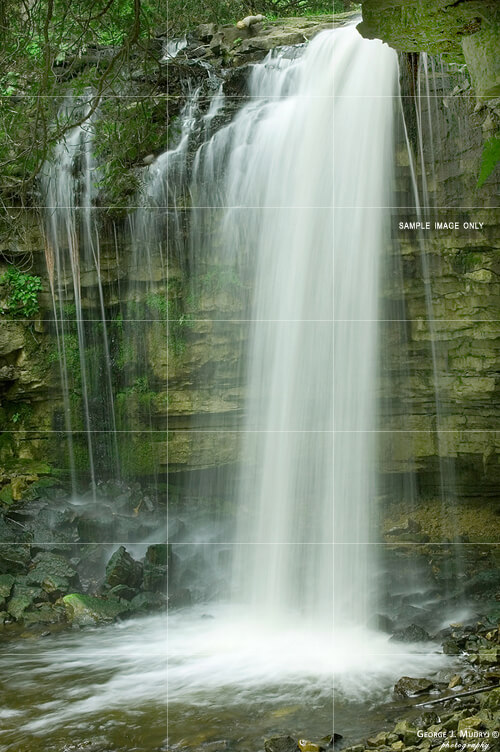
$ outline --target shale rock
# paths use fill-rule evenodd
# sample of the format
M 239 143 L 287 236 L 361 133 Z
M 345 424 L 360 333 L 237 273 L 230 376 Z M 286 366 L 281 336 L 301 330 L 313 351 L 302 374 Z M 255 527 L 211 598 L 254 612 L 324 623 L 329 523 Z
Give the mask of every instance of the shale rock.
M 135 561 L 126 550 L 124 546 L 120 546 L 111 557 L 106 567 L 106 571 L 105 586 L 110 589 L 118 585 L 126 585 L 131 588 L 139 588 L 143 575 L 142 566 L 139 562 Z

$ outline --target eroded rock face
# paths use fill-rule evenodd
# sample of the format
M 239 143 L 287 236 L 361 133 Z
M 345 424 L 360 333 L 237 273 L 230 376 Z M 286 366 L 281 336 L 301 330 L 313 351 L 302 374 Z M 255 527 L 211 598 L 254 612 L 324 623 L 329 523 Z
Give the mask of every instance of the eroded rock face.
M 389 481 L 415 470 L 420 488 L 437 495 L 441 460 L 455 464 L 458 491 L 464 495 L 488 492 L 500 481 L 499 382 L 498 308 L 500 304 L 499 230 L 495 194 L 499 184 L 498 169 L 481 189 L 476 188 L 483 143 L 498 128 L 498 108 L 493 104 L 477 109 L 473 90 L 462 82 L 444 81 L 437 78 L 432 117 L 434 155 L 430 153 L 431 136 L 424 102 L 423 123 L 427 165 L 434 156 L 437 169 L 428 187 L 433 204 L 452 208 L 453 218 L 482 223 L 481 230 L 433 234 L 425 238 L 425 253 L 432 278 L 434 326 L 429 328 L 419 238 L 393 230 L 398 237 L 397 259 L 401 272 L 394 287 L 386 277 L 384 298 L 403 312 L 404 330 L 392 321 L 382 325 L 381 340 L 386 343 L 386 367 L 380 387 L 383 423 L 379 466 Z M 182 332 L 182 343 L 175 351 L 166 352 L 164 325 L 150 325 L 140 346 L 152 380 L 147 398 L 135 390 L 121 396 L 129 427 L 136 431 L 122 456 L 131 476 L 147 480 L 171 473 L 201 471 L 235 464 L 241 455 L 237 435 L 226 430 L 238 426 L 246 399 L 239 376 L 249 331 L 235 321 L 243 318 L 251 289 L 200 286 L 202 293 L 184 307 L 193 322 Z M 64 464 L 57 436 L 47 431 L 64 428 L 57 365 L 54 361 L 54 339 L 46 326 L 34 332 L 22 324 L 3 321 L 0 333 L 0 388 L 6 413 L 6 437 L 0 451 L 4 467 L 0 497 L 3 508 L 20 505 L 46 473 L 24 472 L 11 461 L 45 458 L 50 464 Z M 264 23 L 243 30 L 206 24 L 195 30 L 171 67 L 170 84 L 176 87 L 193 75 L 208 79 L 207 62 L 219 73 L 226 72 L 227 94 L 244 92 L 248 62 L 262 58 L 273 45 L 302 43 L 333 23 L 313 18 Z M 454 29 L 460 44 L 471 12 L 483 2 L 454 3 L 378 2 L 363 2 L 364 24 L 376 18 L 382 26 L 388 14 L 399 15 L 399 32 L 409 37 L 410 19 L 431 11 L 447 13 L 447 26 L 434 24 L 436 33 L 449 34 Z M 103 266 L 110 305 L 117 307 L 117 282 L 123 292 L 131 264 L 129 243 L 124 221 L 116 224 L 116 237 L 103 214 Z M 86 539 L 100 539 L 106 528 L 127 527 L 114 513 L 122 503 L 127 514 L 142 501 L 115 497 L 98 531 L 92 519 L 80 519 L 81 535 Z M 402 140 L 398 149 L 398 189 L 402 204 L 412 205 L 408 160 Z M 36 273 L 43 273 L 43 238 L 32 217 L 25 248 L 34 254 Z M 436 433 L 436 407 L 431 349 L 435 343 L 440 390 L 442 436 Z M 153 271 L 159 292 L 173 297 L 159 264 Z M 84 304 L 97 297 L 91 292 L 96 276 L 83 274 Z M 169 280 L 183 276 L 172 248 Z M 41 308 L 50 311 L 49 286 L 45 277 Z M 202 429 L 209 424 L 219 430 L 217 443 Z M 416 50 L 434 50 L 417 37 L 411 42 Z M 28 405 L 29 413 L 12 423 L 20 405 Z M 48 516 L 40 515 L 45 527 L 42 538 L 52 526 Z M 83 456 L 77 469 L 83 474 L 89 469 Z M 155 415 L 154 436 L 150 438 L 150 413 Z M 407 531 L 408 536 L 428 535 L 425 526 L 421 533 Z M 390 433 L 403 425 L 408 433 Z M 215 322 L 218 317 L 229 320 L 224 326 Z M 481 30 L 467 38 L 480 39 Z M 158 77 L 166 79 L 165 64 Z M 467 212 L 464 206 L 483 206 Z M 351 16 L 335 19 L 344 24 Z

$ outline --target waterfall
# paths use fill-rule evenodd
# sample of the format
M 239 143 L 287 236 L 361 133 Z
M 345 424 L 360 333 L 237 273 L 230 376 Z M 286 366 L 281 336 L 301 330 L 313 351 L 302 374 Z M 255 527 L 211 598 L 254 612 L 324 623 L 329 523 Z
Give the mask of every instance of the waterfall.
M 68 444 L 68 460 L 75 492 L 77 470 L 89 471 L 92 487 L 97 480 L 97 472 L 105 467 L 107 472 L 118 476 L 118 454 L 110 353 L 104 295 L 99 225 L 95 206 L 98 170 L 94 158 L 94 113 L 88 115 L 91 92 L 79 100 L 69 95 L 63 103 L 58 121 L 65 124 L 75 118 L 83 121 L 63 135 L 42 170 L 41 191 L 44 207 L 46 260 L 51 288 L 58 359 L 62 384 L 65 428 Z M 77 456 L 75 436 L 83 437 L 84 455 Z
M 393 99 L 397 78 L 397 55 L 383 44 L 363 42 L 353 27 L 320 34 L 298 57 L 287 49 L 272 53 L 264 63 L 254 67 L 250 80 L 250 101 L 226 128 L 219 130 L 197 155 L 193 183 L 194 257 L 216 215 L 222 232 L 212 251 L 227 263 L 232 254 L 252 268 L 254 291 L 246 372 L 247 390 L 242 457 L 249 470 L 243 474 L 239 492 L 239 520 L 235 561 L 235 595 L 272 615 L 284 614 L 290 609 L 317 618 L 330 619 L 334 602 L 338 624 L 365 623 L 370 610 L 373 518 L 376 491 L 374 431 L 376 427 L 377 325 L 380 263 L 389 241 L 389 221 L 393 181 Z

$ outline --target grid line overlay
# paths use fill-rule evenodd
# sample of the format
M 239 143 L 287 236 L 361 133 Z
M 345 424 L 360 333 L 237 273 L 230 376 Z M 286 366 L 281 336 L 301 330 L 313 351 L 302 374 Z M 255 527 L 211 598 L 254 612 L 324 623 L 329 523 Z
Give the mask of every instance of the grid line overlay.
M 335 361 L 335 266 L 335 144 L 335 65 L 333 60 L 332 69 L 332 166 L 332 240 L 331 246 L 332 260 L 332 357 L 332 430 L 335 430 L 335 400 L 334 395 Z M 332 572 L 332 640 L 331 649 L 333 654 L 335 643 L 335 549 L 333 543 L 336 535 L 335 530 L 335 440 L 332 439 L 332 476 L 331 480 L 332 488 Z M 335 730 L 335 672 L 332 670 L 332 724 L 331 733 L 333 741 Z M 332 0 L 332 9 L 335 20 L 335 2 Z
M 314 543 L 276 542 L 264 543 L 258 542 L 206 541 L 202 544 L 206 546 L 218 546 L 222 545 L 239 546 L 263 546 L 267 545 L 298 546 L 365 546 L 385 547 L 404 546 L 413 547 L 464 546 L 461 542 L 428 542 L 424 543 L 398 542 L 345 542 L 335 541 L 335 513 L 332 517 L 333 525 L 333 538 L 332 542 Z M 167 456 L 171 430 L 176 433 L 197 434 L 215 434 L 228 433 L 235 434 L 252 433 L 256 434 L 263 433 L 289 434 L 296 433 L 316 433 L 335 434 L 352 433 L 349 430 L 335 430 L 335 400 L 332 400 L 332 430 L 304 430 L 296 431 L 292 429 L 284 430 L 268 431 L 245 429 L 224 429 L 210 430 L 191 428 L 193 429 L 169 429 L 169 410 L 166 415 L 166 430 L 149 428 L 148 433 L 152 435 L 166 433 Z M 368 211 L 383 208 L 387 209 L 410 210 L 416 214 L 416 207 L 378 207 L 374 206 L 366 207 L 334 206 L 334 199 L 331 206 L 295 206 L 291 207 L 281 206 L 252 207 L 246 206 L 229 207 L 221 206 L 194 206 L 193 209 L 211 209 L 223 211 L 229 208 L 245 210 L 250 209 L 274 210 L 290 209 L 313 210 L 333 210 L 332 215 L 332 251 L 333 261 L 332 265 L 333 289 L 335 289 L 335 256 L 334 249 L 335 211 L 363 208 Z M 358 433 L 394 434 L 420 434 L 493 433 L 495 429 L 464 429 L 451 430 L 437 429 L 415 429 L 356 431 Z M 167 615 L 165 628 L 166 652 L 166 707 L 167 743 L 170 748 L 169 727 L 169 706 L 170 702 L 169 687 L 169 609 L 167 601 Z M 169 328 L 170 322 L 176 320 L 169 317 L 169 310 L 167 307 L 166 322 L 167 329 L 166 336 L 167 347 L 166 352 L 167 372 L 166 391 L 168 403 L 169 395 L 170 372 L 169 367 L 169 341 L 170 335 Z M 195 318 L 193 322 L 255 322 L 270 323 L 268 319 L 227 319 Z M 487 207 L 483 206 L 473 207 L 431 207 L 434 209 L 460 212 L 473 210 L 490 211 L 497 211 L 500 207 Z M 436 323 L 444 322 L 471 323 L 500 323 L 500 319 L 439 319 Z M 353 321 L 340 319 L 336 320 L 334 313 L 331 319 L 319 320 L 307 320 L 311 325 L 320 323 L 325 324 L 353 323 Z M 332 735 L 335 730 L 335 672 L 332 672 Z M 332 442 L 332 495 L 334 495 L 335 463 L 335 442 Z M 169 545 L 168 533 L 169 529 L 169 488 L 167 484 L 166 494 L 167 500 L 166 512 L 167 530 L 167 545 Z M 66 431 L 47 430 L 38 431 L 34 430 L 22 432 L 38 434 L 62 434 Z M 376 319 L 380 321 L 406 323 L 421 320 L 404 318 L 398 319 Z M 141 319 L 130 318 L 123 321 L 139 323 L 162 321 L 162 319 Z M 332 604 L 335 600 L 335 568 L 334 557 L 332 557 L 333 574 L 332 579 Z M 336 96 L 331 95 L 333 115 L 332 139 L 333 147 L 335 142 L 334 132 L 335 122 L 334 111 Z M 332 326 L 332 345 L 333 367 L 335 370 L 335 326 Z M 493 546 L 498 547 L 500 543 L 492 542 L 488 543 L 467 543 L 466 546 Z M 97 543 L 97 545 L 127 545 L 131 542 L 110 541 Z M 304 323 L 299 319 L 277 319 L 274 323 Z M 335 617 L 332 605 L 332 649 L 335 642 Z M 152 212 L 177 208 L 168 206 L 158 206 L 148 210 Z M 57 207 L 11 207 L 19 211 L 25 209 L 29 211 L 34 208 L 49 209 Z M 118 431 L 119 434 L 145 434 L 146 430 L 129 431 Z M 90 431 L 78 431 L 75 433 L 111 433 L 111 431 L 104 431 L 95 429 Z M 192 546 L 199 545 L 190 542 L 177 541 L 176 546 Z M 228 99 L 241 99 L 244 104 L 252 97 L 242 96 L 228 97 Z M 167 101 L 167 122 L 169 118 L 169 99 L 176 98 L 170 95 L 163 95 Z M 170 566 L 167 571 L 167 596 L 170 592 Z M 67 546 L 67 543 L 55 544 L 50 542 L 46 544 L 37 541 L 36 545 Z M 167 249 L 169 246 L 169 222 L 165 226 Z M 123 207 L 112 206 L 108 207 L 91 207 L 96 211 Z M 169 275 L 169 254 L 167 250 L 166 256 L 166 264 L 167 278 Z M 400 652 L 400 657 L 413 656 L 414 653 Z M 341 96 L 337 98 L 354 99 L 359 99 L 363 97 Z M 138 99 L 132 95 L 117 95 L 118 97 Z M 384 657 L 385 653 L 375 652 L 369 655 Z M 126 206 L 128 210 L 132 210 L 145 207 Z M 24 545 L 23 543 L 15 544 L 0 543 L 0 546 L 7 545 Z M 79 543 L 74 545 L 95 545 L 95 543 Z M 86 321 L 102 321 L 102 319 L 82 319 Z M 169 27 L 168 3 L 167 5 L 167 27 Z M 335 19 L 336 13 L 332 1 L 332 12 Z M 355 319 L 359 324 L 369 320 Z M 436 655 L 434 651 L 422 655 Z M 396 96 L 380 98 L 400 98 Z M 164 539 L 156 542 L 164 544 Z M 332 176 L 335 168 L 332 163 Z M 168 66 L 167 68 L 167 85 L 168 83 Z M 183 101 L 185 97 L 177 97 Z M 439 95 L 435 99 L 443 99 Z M 26 319 L 22 319 L 23 323 L 26 323 Z M 180 211 L 192 211 L 190 209 Z M 332 509 L 334 507 L 332 497 Z M 364 97 L 368 99 L 373 97 Z

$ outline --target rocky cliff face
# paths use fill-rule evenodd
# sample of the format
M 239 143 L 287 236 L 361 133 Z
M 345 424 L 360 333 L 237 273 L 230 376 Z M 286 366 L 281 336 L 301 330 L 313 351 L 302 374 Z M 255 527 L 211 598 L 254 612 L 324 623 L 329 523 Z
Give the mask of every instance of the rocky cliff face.
M 428 64 L 430 95 L 420 97 L 421 151 L 415 129 L 411 135 L 419 184 L 426 174 L 430 221 L 469 223 L 479 228 L 416 231 L 399 229 L 399 222 L 419 219 L 412 208 L 394 210 L 393 235 L 397 242 L 384 287 L 386 320 L 381 331 L 383 362 L 380 391 L 382 422 L 381 470 L 388 482 L 406 483 L 410 471 L 416 471 L 420 493 L 439 496 L 442 464 L 451 460 L 455 471 L 448 492 L 463 495 L 489 494 L 500 479 L 499 390 L 498 364 L 500 292 L 498 186 L 498 167 L 481 189 L 476 188 L 484 141 L 498 129 L 498 102 L 478 100 L 465 72 L 445 73 L 438 62 Z M 140 342 L 132 342 L 119 317 L 130 271 L 130 246 L 126 216 L 102 209 L 104 290 L 109 311 L 113 375 L 119 424 L 133 433 L 121 436 L 122 466 L 127 466 L 129 475 L 147 480 L 178 472 L 209 471 L 237 462 L 240 450 L 234 432 L 245 408 L 241 356 L 247 338 L 246 309 L 251 291 L 244 279 L 229 277 L 226 269 L 199 269 L 195 280 L 179 255 L 178 240 L 172 239 L 167 274 L 160 265 L 153 272 L 155 292 L 169 298 L 170 321 L 153 320 L 143 327 Z M 0 335 L 0 378 L 3 436 L 1 451 L 4 497 L 20 495 L 11 479 L 22 476 L 29 485 L 30 463 L 44 461 L 53 467 L 67 467 L 61 393 L 44 256 L 44 241 L 38 217 L 25 209 L 22 232 L 5 234 L 1 252 L 8 261 L 15 261 L 16 253 L 28 253 L 33 259 L 33 268 L 44 280 L 40 315 L 35 322 L 4 321 Z M 245 94 L 246 63 L 261 59 L 274 45 L 302 43 L 332 22 L 315 19 L 299 19 L 236 32 L 232 27 L 201 26 L 187 41 L 185 49 L 170 63 L 169 90 L 179 98 L 190 76 L 207 82 L 206 63 L 212 65 L 231 93 Z M 400 206 L 414 207 L 410 163 L 403 132 L 397 148 L 397 186 Z M 83 272 L 84 308 L 91 315 L 96 283 L 95 269 Z M 77 437 L 79 470 L 84 474 L 88 466 L 83 436 Z M 140 357 L 147 381 L 131 378 L 130 363 Z M 136 304 L 148 307 L 152 289 L 134 292 Z M 405 90 L 411 111 L 415 91 Z M 141 167 L 132 167 L 135 181 Z M 142 76 L 134 73 L 135 87 Z

